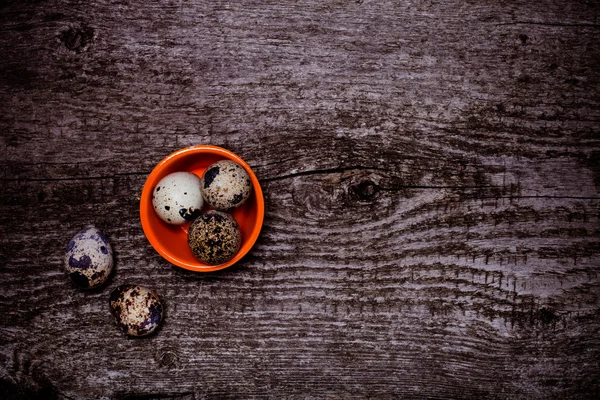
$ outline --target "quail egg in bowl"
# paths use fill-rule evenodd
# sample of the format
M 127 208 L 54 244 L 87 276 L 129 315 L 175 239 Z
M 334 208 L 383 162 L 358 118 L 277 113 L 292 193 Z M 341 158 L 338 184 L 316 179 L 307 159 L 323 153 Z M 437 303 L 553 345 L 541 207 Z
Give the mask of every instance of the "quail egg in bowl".
M 195 257 L 201 261 L 209 265 L 218 265 L 226 262 L 235 256 L 240 247 L 241 241 L 241 235 L 239 226 L 232 216 L 223 212 L 213 210 L 201 215 L 190 225 L 188 233 L 188 243 L 191 250 Z
M 218 210 L 227 210 L 236 207 L 240 207 L 249 197 L 251 192 L 252 186 L 250 177 L 246 170 L 239 164 L 230 160 L 221 160 L 209 166 L 203 175 L 200 189 L 203 197 L 207 202 L 211 206 Z
M 165 222 L 176 225 L 180 225 L 194 220 L 200 213 L 203 203 L 203 198 L 201 192 L 201 180 L 195 174 L 188 172 L 174 172 L 161 179 L 154 189 L 152 196 L 152 201 L 154 209 L 158 216 Z

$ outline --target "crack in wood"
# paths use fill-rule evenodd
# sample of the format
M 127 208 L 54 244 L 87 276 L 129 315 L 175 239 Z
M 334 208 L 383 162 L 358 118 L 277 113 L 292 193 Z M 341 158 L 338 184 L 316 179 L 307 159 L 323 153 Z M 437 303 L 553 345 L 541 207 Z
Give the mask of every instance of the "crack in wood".
M 348 171 L 359 170 L 363 170 L 382 171 L 389 172 L 392 170 L 385 168 L 378 167 L 358 166 L 349 166 L 345 167 L 342 167 L 326 169 L 322 169 L 310 170 L 293 173 L 272 177 L 259 179 L 259 181 L 264 182 L 276 181 L 290 179 L 297 177 L 304 176 L 320 175 L 335 174 L 339 174 Z
M 0 178 L 0 181 L 11 182 L 48 182 L 71 181 L 88 181 L 103 180 L 120 178 L 130 176 L 146 176 L 151 172 L 130 172 L 128 173 L 116 173 L 112 175 L 95 176 L 85 177 L 54 178 Z
M 564 27 L 581 27 L 600 28 L 600 24 L 586 23 L 557 23 L 547 22 L 525 21 L 514 21 L 516 22 L 497 23 L 496 26 L 524 25 L 536 25 L 543 26 Z

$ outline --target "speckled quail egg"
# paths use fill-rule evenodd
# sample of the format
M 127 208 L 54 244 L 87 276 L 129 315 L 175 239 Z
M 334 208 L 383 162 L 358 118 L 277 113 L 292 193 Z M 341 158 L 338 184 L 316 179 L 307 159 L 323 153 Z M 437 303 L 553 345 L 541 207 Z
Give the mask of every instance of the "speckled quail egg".
M 93 225 L 87 225 L 68 242 L 64 261 L 66 270 L 73 282 L 78 286 L 82 288 L 93 288 L 102 285 L 108 278 L 111 273 L 114 264 L 112 248 L 108 240 L 104 234 Z
M 152 196 L 152 201 L 154 209 L 159 217 L 164 221 L 170 224 L 179 225 L 189 222 L 196 218 L 200 213 L 201 208 L 203 204 L 203 198 L 200 191 L 201 181 L 197 176 L 189 172 L 176 172 L 168 175 L 159 182 L 154 189 Z
M 247 171 L 239 164 L 233 161 L 227 160 L 222 160 L 210 165 L 204 173 L 202 179 L 201 191 L 204 198 L 208 204 L 218 210 L 225 210 L 242 205 L 249 197 L 252 189 L 251 180 Z
M 232 216 L 223 212 L 213 210 L 201 215 L 190 225 L 188 233 L 188 244 L 192 252 L 196 258 L 205 263 L 211 265 L 218 265 L 229 261 L 239 250 L 241 243 L 241 233 L 238 224 Z
M 123 330 L 127 334 L 131 336 L 147 336 L 158 328 L 163 318 L 163 306 L 159 297 L 155 291 L 142 286 L 126 284 L 118 286 L 111 294 L 110 299 L 110 309 L 112 314 L 115 318 L 117 323 Z

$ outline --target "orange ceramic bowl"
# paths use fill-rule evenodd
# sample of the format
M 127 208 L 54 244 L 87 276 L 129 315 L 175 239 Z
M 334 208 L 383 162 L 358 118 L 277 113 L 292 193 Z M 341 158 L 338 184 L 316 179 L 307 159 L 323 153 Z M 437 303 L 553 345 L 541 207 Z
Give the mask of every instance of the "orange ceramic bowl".
M 200 272 L 209 272 L 224 269 L 236 263 L 252 248 L 258 237 L 263 223 L 264 215 L 264 201 L 262 192 L 258 179 L 247 163 L 234 153 L 221 147 L 208 145 L 200 145 L 182 149 L 171 154 L 162 160 L 149 175 L 143 188 L 140 203 L 140 215 L 143 231 L 150 243 L 159 254 L 171 263 L 185 269 Z M 226 263 L 218 265 L 207 265 L 195 258 L 188 246 L 187 234 L 190 223 L 182 225 L 170 225 L 161 220 L 155 212 L 152 203 L 152 193 L 154 188 L 162 178 L 173 172 L 184 171 L 193 173 L 201 178 L 206 168 L 215 162 L 224 159 L 235 161 L 244 167 L 250 176 L 252 183 L 252 192 L 249 198 L 240 207 L 227 211 L 233 216 L 240 226 L 242 241 L 240 249 L 236 255 Z M 209 209 L 205 201 L 203 212 Z

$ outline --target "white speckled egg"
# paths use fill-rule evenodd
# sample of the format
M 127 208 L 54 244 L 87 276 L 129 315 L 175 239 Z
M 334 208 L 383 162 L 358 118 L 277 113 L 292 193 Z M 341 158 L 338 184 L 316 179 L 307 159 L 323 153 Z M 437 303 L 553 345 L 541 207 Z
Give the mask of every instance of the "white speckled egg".
M 142 286 L 126 284 L 118 286 L 111 294 L 110 299 L 110 309 L 112 314 L 115 318 L 117 323 L 123 330 L 127 334 L 131 336 L 147 336 L 158 328 L 163 318 L 163 306 L 159 297 L 155 291 Z
M 65 259 L 65 268 L 70 277 L 75 284 L 82 288 L 93 288 L 102 285 L 108 278 L 112 270 L 114 265 L 112 248 L 106 236 L 93 225 L 88 225 L 71 239 L 67 245 Z
M 197 176 L 192 173 L 186 172 L 176 172 L 168 175 L 159 182 L 154 189 L 152 196 L 153 207 L 158 216 L 164 221 L 170 224 L 179 225 L 189 222 L 196 218 L 200 213 L 201 208 L 203 204 L 203 198 L 200 191 L 201 181 Z
M 207 203 L 216 209 L 221 211 L 240 206 L 249 198 L 252 189 L 250 176 L 246 170 L 239 164 L 230 160 L 221 160 L 209 166 L 203 175 L 201 188 L 202 194 Z

